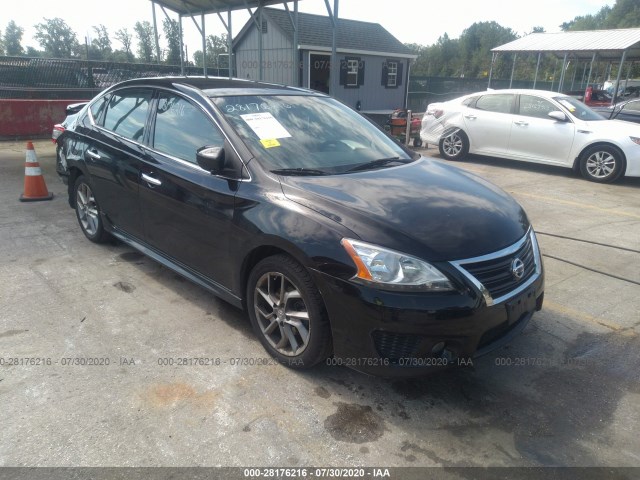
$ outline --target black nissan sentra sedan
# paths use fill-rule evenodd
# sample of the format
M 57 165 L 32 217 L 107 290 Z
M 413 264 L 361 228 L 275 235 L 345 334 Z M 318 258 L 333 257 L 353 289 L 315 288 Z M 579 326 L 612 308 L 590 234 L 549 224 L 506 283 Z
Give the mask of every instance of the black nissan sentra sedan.
M 543 267 L 535 233 L 522 208 L 507 193 L 471 173 L 423 157 L 397 143 L 364 117 L 330 97 L 308 90 L 249 81 L 214 78 L 175 77 L 129 80 L 109 88 L 92 100 L 61 135 L 57 169 L 68 187 L 70 204 L 87 239 L 100 243 L 113 236 L 245 311 L 266 350 L 281 363 L 296 368 L 307 368 L 324 361 L 379 375 L 419 375 L 439 367 L 458 364 L 501 345 L 522 330 L 543 301 Z

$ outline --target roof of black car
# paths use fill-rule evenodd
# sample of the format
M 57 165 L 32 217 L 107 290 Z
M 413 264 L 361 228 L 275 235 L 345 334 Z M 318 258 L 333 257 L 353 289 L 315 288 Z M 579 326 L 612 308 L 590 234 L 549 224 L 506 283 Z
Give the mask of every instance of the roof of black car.
M 171 87 L 177 84 L 190 86 L 207 92 L 207 94 L 220 94 L 224 95 L 237 94 L 239 90 L 258 90 L 262 91 L 269 90 L 278 90 L 293 93 L 316 93 L 305 89 L 251 80 L 237 79 L 231 79 L 224 77 L 182 76 L 168 76 L 166 77 L 150 77 L 127 80 L 118 84 L 117 87 L 139 85 L 143 84 L 148 86 Z

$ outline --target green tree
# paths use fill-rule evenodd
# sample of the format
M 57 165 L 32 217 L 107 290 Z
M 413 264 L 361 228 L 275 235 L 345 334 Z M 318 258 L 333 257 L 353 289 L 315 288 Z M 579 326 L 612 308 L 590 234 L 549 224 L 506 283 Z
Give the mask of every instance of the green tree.
M 71 58 L 79 49 L 79 44 L 76 34 L 66 23 L 63 19 L 59 18 L 48 19 L 44 17 L 44 23 L 36 24 L 35 26 L 36 32 L 34 36 L 44 50 L 44 54 L 49 57 L 58 58 Z
M 640 27 L 640 3 L 636 0 L 617 0 L 614 6 L 610 10 L 604 23 L 606 28 L 610 29 L 627 28 L 636 28 Z
M 138 56 L 140 60 L 147 63 L 151 63 L 155 56 L 154 53 L 154 31 L 152 26 L 147 20 L 142 22 L 136 22 L 134 29 L 138 40 Z
M 36 49 L 34 47 L 28 46 L 26 50 L 26 55 L 27 57 L 36 58 L 42 57 L 44 56 L 44 52 Z
M 106 59 L 110 59 L 112 52 L 111 41 L 108 34 L 107 28 L 101 24 L 102 25 L 92 27 L 98 37 L 91 40 L 91 44 L 93 52 L 98 55 L 93 55 L 93 58 Z
M 134 56 L 131 49 L 132 47 L 132 35 L 127 28 L 116 30 L 115 34 L 115 38 L 122 44 L 123 50 L 117 50 L 114 53 L 114 60 L 119 61 L 125 61 L 129 62 L 134 60 Z
M 413 43 L 414 44 L 405 44 L 405 46 L 411 50 L 417 57 L 415 61 L 411 67 L 411 75 L 416 76 L 427 76 L 430 74 L 429 69 L 429 61 L 427 52 L 428 48 L 422 45 L 417 44 Z
M 516 39 L 517 35 L 509 28 L 502 27 L 496 21 L 475 23 L 468 28 L 464 30 L 459 40 L 459 60 L 463 76 L 475 78 L 487 76 L 490 68 L 490 62 L 492 57 L 491 50 L 496 47 Z
M 463 72 L 460 67 L 461 63 L 459 57 L 459 39 L 450 39 L 446 32 L 444 35 L 439 38 L 435 45 L 428 47 L 425 52 L 428 63 L 428 75 L 433 76 L 442 76 L 446 77 L 455 76 L 460 76 Z
M 596 14 L 594 15 L 589 14 L 584 16 L 577 16 L 572 20 L 561 24 L 560 27 L 563 31 L 576 31 L 593 30 L 604 29 L 607 16 L 611 10 L 611 7 L 605 6 Z
M 12 19 L 7 25 L 2 43 L 4 44 L 5 55 L 14 56 L 24 55 L 24 50 L 21 43 L 24 30 L 21 26 L 20 28 Z
M 175 20 L 165 18 L 163 22 L 163 30 L 168 44 L 168 48 L 165 60 L 167 64 L 174 65 L 180 64 L 180 30 L 179 23 Z
M 227 34 L 223 34 L 219 36 L 215 35 L 208 35 L 206 40 L 207 58 L 207 67 L 216 68 L 228 68 L 227 43 Z M 194 62 L 197 67 L 203 67 L 202 53 L 201 49 L 194 52 L 193 57 Z

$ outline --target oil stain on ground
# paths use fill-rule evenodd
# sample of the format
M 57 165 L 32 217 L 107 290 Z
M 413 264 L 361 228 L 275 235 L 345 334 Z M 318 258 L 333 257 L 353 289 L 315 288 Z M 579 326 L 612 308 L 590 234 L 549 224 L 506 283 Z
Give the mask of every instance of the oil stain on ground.
M 328 398 L 332 395 L 331 394 L 326 388 L 322 386 L 319 386 L 314 389 L 314 393 L 318 396 L 322 398 Z
M 126 293 L 132 293 L 135 289 L 136 287 L 130 283 L 126 282 L 118 281 L 120 282 L 116 282 L 113 286 L 118 289 Z
M 359 444 L 376 441 L 383 435 L 386 429 L 383 419 L 377 414 L 373 410 L 370 406 L 337 402 L 337 412 L 325 419 L 324 426 L 334 439 L 340 441 Z

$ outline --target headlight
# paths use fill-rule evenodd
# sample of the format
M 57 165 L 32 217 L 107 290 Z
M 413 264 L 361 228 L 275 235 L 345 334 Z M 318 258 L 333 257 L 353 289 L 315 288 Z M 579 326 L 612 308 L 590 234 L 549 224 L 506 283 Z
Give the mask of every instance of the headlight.
M 364 283 L 372 284 L 381 288 L 396 290 L 444 291 L 454 290 L 453 286 L 449 279 L 433 266 L 428 263 L 411 256 L 359 241 L 343 238 L 341 243 L 357 267 L 357 272 L 354 278 Z
M 632 136 L 630 136 L 631 141 L 639 145 L 640 145 L 640 138 Z

